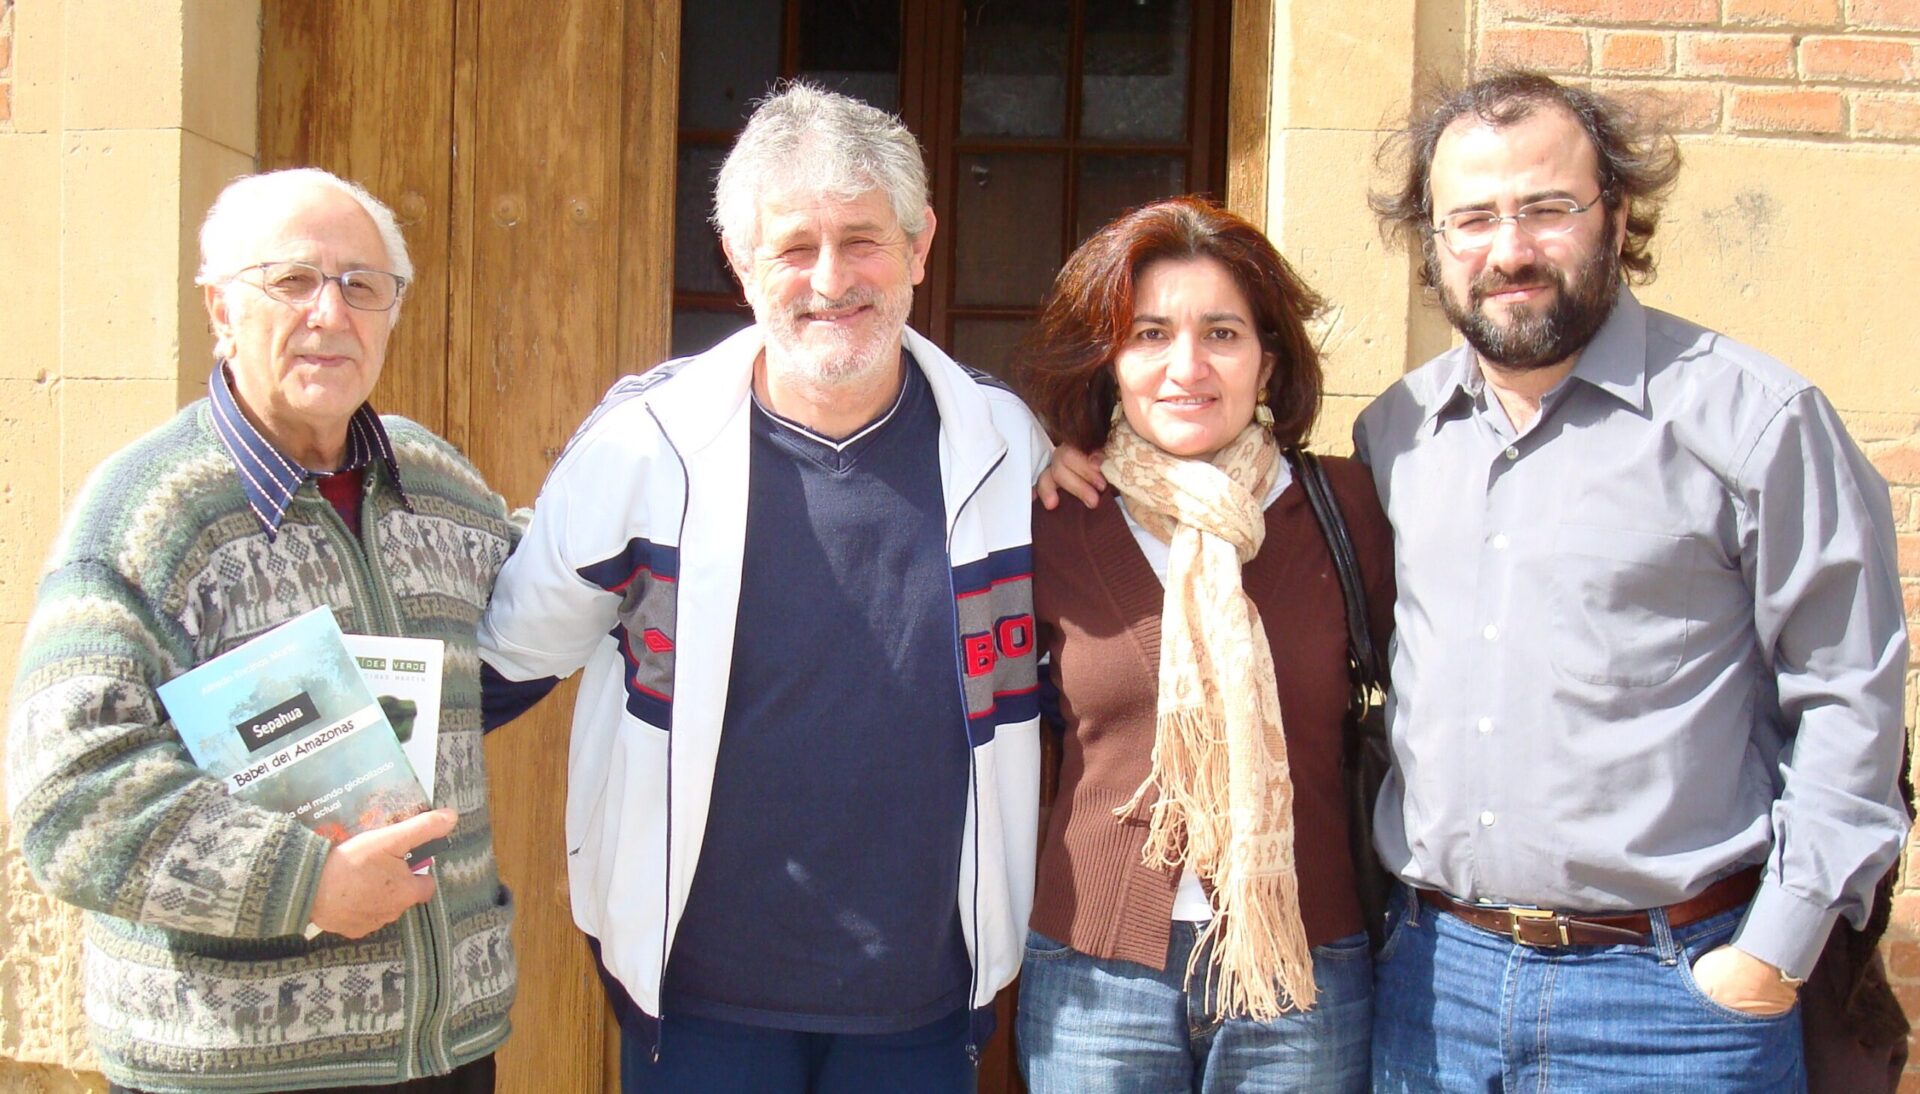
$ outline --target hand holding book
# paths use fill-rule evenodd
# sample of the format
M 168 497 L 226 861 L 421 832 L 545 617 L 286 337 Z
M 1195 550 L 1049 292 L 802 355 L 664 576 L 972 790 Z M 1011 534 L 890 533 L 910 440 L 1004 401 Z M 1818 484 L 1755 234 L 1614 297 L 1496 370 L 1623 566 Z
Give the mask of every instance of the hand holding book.
M 363 937 L 394 921 L 410 907 L 430 899 L 436 888 L 431 876 L 414 874 L 408 863 L 408 853 L 417 846 L 450 836 L 458 820 L 453 810 L 442 808 L 359 833 L 332 847 L 324 864 L 310 916 L 313 927 L 349 938 Z
M 162 683 L 157 690 L 188 754 L 232 795 L 295 818 L 335 845 L 326 861 L 306 937 L 327 930 L 357 938 L 393 921 L 407 908 L 431 898 L 433 883 L 418 877 L 392 877 L 392 868 L 423 873 L 455 824 L 451 811 L 430 812 L 443 650 L 438 641 L 379 636 L 343 636 L 331 610 L 323 605 Z M 403 745 L 389 721 L 388 709 L 404 714 L 408 731 Z M 369 689 L 368 672 L 381 682 L 381 695 Z

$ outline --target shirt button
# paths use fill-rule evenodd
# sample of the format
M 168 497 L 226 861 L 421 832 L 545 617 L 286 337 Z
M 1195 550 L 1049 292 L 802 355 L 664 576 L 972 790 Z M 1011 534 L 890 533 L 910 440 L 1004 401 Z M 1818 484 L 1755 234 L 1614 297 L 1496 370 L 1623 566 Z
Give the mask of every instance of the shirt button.
M 1495 814 L 1491 811 L 1483 811 L 1479 817 L 1479 821 L 1482 827 L 1492 827 L 1495 823 L 1496 819 Z
M 1506 534 L 1501 533 L 1493 536 L 1491 540 L 1491 546 L 1497 550 L 1504 550 L 1508 548 L 1510 544 L 1510 539 Z
M 1480 734 L 1490 734 L 1494 728 L 1493 721 L 1490 717 L 1483 717 L 1478 720 L 1477 727 Z
M 1483 629 L 1483 637 L 1489 641 L 1497 639 L 1498 634 L 1498 629 L 1496 625 L 1488 624 Z
M 1520 454 L 1518 448 L 1514 446 L 1510 446 L 1505 449 L 1504 454 L 1505 458 L 1510 461 L 1517 460 Z

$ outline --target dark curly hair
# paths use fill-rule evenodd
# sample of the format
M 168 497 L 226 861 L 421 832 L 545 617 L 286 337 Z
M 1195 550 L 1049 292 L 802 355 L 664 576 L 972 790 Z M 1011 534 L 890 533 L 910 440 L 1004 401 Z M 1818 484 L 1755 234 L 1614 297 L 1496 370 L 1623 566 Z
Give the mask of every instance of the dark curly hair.
M 1581 88 L 1564 85 L 1534 71 L 1499 71 L 1462 88 L 1438 82 L 1417 98 L 1406 128 L 1393 136 L 1381 149 L 1376 161 L 1383 170 L 1401 173 L 1396 189 L 1370 191 L 1369 205 L 1380 221 L 1382 234 L 1423 255 L 1420 278 L 1428 288 L 1436 285 L 1430 178 L 1435 149 L 1443 133 L 1458 119 L 1469 115 L 1496 129 L 1518 124 L 1542 108 L 1566 110 L 1581 126 L 1596 152 L 1600 184 L 1609 219 L 1617 215 L 1624 201 L 1628 209 L 1621 265 L 1630 282 L 1643 283 L 1652 280 L 1656 268 L 1650 247 L 1665 197 L 1675 183 L 1680 167 L 1679 147 L 1665 128 L 1623 101 Z
M 1058 274 L 1039 315 L 1016 354 L 1013 375 L 1017 388 L 1056 439 L 1091 453 L 1106 444 L 1118 392 L 1111 366 L 1133 322 L 1135 280 L 1154 261 L 1211 258 L 1225 267 L 1250 306 L 1261 346 L 1275 361 L 1265 394 L 1274 417 L 1273 434 L 1283 446 L 1301 442 L 1310 430 L 1319 409 L 1323 381 L 1319 352 L 1305 326 L 1323 307 L 1322 299 L 1296 274 L 1256 226 L 1203 198 L 1188 196 L 1157 201 L 1128 212 L 1094 233 L 1071 254 Z

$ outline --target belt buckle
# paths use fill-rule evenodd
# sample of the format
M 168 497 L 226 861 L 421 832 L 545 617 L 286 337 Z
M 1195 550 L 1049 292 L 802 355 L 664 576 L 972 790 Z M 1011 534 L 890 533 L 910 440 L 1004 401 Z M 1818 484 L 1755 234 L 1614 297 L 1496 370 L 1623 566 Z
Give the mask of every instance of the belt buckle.
M 1509 907 L 1511 937 L 1514 943 L 1536 948 L 1553 947 L 1570 944 L 1566 919 L 1554 910 L 1537 908 Z M 1528 929 L 1538 926 L 1548 927 L 1551 931 L 1542 937 Z

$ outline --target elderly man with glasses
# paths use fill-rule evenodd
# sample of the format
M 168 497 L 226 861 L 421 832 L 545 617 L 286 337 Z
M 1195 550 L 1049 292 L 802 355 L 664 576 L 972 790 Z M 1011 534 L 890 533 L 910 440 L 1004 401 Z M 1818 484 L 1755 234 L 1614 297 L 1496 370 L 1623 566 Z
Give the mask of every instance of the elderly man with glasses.
M 20 658 L 6 751 L 10 811 L 30 869 L 48 892 L 88 910 L 86 1007 L 102 1068 L 119 1091 L 346 1089 L 488 1092 L 514 989 L 509 900 L 497 877 L 485 799 L 475 627 L 513 537 L 503 504 L 457 451 L 413 422 L 376 415 L 368 404 L 412 268 L 392 213 L 358 186 L 310 168 L 241 178 L 221 193 L 202 227 L 200 277 L 218 346 L 206 397 L 107 460 L 83 488 L 50 555 Z M 158 685 L 311 609 L 331 606 L 343 631 L 441 639 L 447 646 L 434 810 L 333 845 L 292 818 L 246 804 L 194 765 L 154 691 Z M 451 836 L 428 877 L 409 872 L 405 852 L 426 841 Z

